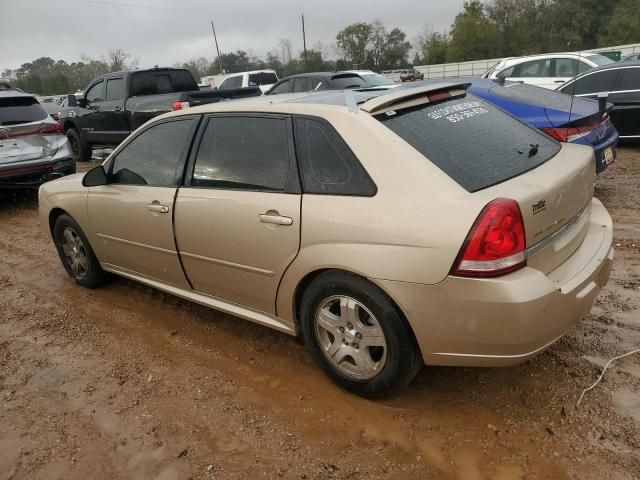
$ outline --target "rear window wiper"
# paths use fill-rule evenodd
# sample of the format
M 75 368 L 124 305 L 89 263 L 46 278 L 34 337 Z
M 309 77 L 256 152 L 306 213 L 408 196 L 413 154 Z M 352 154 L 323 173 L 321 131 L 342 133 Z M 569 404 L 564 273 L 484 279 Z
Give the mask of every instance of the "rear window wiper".
M 528 157 L 530 158 L 538 154 L 539 148 L 539 144 L 529 144 L 528 151 Z M 519 154 L 523 154 L 525 151 L 525 149 L 520 148 L 517 150 Z

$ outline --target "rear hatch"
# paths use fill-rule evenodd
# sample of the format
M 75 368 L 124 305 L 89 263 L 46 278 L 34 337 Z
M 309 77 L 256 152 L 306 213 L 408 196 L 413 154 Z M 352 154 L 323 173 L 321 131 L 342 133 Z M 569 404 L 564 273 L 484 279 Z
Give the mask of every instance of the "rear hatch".
M 524 223 L 527 249 L 534 248 L 529 264 L 547 273 L 559 265 L 575 251 L 586 234 L 586 227 L 593 190 L 595 174 L 593 150 L 586 147 L 561 144 L 485 101 L 468 93 L 458 86 L 431 88 L 408 90 L 404 97 L 397 92 L 367 102 L 363 107 L 422 154 L 468 192 L 472 194 L 469 198 L 477 202 L 478 211 L 491 200 L 502 197 L 516 200 L 520 207 Z
M 58 128 L 58 124 L 51 119 L 34 97 L 22 96 L 0 98 L 0 167 L 52 156 L 57 152 L 58 144 L 53 137 L 41 134 L 49 129 Z

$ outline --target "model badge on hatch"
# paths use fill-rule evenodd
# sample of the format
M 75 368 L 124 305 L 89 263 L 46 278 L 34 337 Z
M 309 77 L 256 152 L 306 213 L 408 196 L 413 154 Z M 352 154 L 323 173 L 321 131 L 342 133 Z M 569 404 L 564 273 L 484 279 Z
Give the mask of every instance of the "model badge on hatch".
M 533 215 L 535 215 L 545 210 L 546 206 L 546 202 L 543 198 L 536 203 L 532 205 L 532 209 Z

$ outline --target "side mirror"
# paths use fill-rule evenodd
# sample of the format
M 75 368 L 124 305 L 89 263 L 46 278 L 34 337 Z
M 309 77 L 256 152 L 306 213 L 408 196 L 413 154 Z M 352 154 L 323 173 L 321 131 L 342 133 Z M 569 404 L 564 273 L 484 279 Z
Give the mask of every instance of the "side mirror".
M 83 178 L 82 183 L 83 187 L 90 187 L 106 185 L 108 182 L 107 176 L 103 166 L 100 165 L 88 171 Z
M 77 107 L 78 105 L 77 99 L 75 95 L 67 95 L 67 105 L 71 107 Z

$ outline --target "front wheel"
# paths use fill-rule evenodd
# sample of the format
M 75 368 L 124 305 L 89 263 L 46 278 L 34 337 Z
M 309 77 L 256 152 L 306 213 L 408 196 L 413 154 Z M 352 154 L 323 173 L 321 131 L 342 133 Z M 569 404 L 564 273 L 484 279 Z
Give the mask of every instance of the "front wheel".
M 108 279 L 108 275 L 101 267 L 86 237 L 77 223 L 73 218 L 68 215 L 64 214 L 59 216 L 55 223 L 53 231 L 54 242 L 61 261 L 68 274 L 79 284 L 88 288 L 95 288 L 104 284 Z
M 70 128 L 66 133 L 67 138 L 69 142 L 71 148 L 74 161 L 78 162 L 82 162 L 90 160 L 92 156 L 92 150 L 91 146 L 86 143 L 82 138 L 79 132 L 74 128 Z
M 341 272 L 327 272 L 318 276 L 304 292 L 301 304 L 301 327 L 304 340 L 316 362 L 337 384 L 352 392 L 365 397 L 380 397 L 390 395 L 411 381 L 423 364 L 420 353 L 408 324 L 400 314 L 389 297 L 377 287 L 363 278 Z

